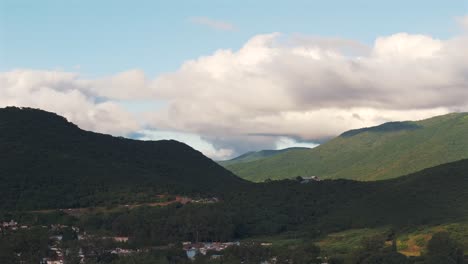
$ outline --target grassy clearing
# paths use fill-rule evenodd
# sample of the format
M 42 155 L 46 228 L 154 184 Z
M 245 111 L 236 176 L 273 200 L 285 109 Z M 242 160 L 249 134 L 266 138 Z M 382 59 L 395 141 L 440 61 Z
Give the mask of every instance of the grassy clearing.
M 438 232 L 445 231 L 450 233 L 453 238 L 461 244 L 466 253 L 468 250 L 468 222 L 464 222 L 452 223 L 434 226 L 425 226 L 403 231 L 397 235 L 397 248 L 400 253 L 409 256 L 418 256 L 423 253 L 429 240 L 431 239 L 433 234 Z M 329 255 L 345 255 L 353 251 L 358 250 L 363 239 L 377 235 L 386 233 L 390 228 L 377 228 L 375 229 L 354 229 L 330 234 L 317 242 L 323 252 Z
M 267 243 L 271 243 L 272 246 L 279 247 L 284 247 L 292 245 L 300 244 L 304 242 L 303 238 L 294 233 L 286 233 L 282 234 L 273 236 L 262 236 L 251 238 L 246 239 L 241 241 L 242 242 L 248 242 Z
M 360 248 L 361 242 L 363 239 L 371 237 L 377 235 L 386 233 L 390 228 L 383 228 L 371 229 L 365 228 L 367 229 L 353 229 L 340 232 L 334 233 L 328 235 L 317 243 L 323 252 L 327 255 L 345 255 Z
M 468 222 L 460 222 L 456 223 L 452 223 L 435 226 L 425 227 L 418 228 L 418 230 L 412 231 L 398 237 L 398 250 L 402 253 L 408 256 L 418 256 L 424 252 L 427 242 L 431 239 L 433 234 L 439 232 L 444 231 L 449 232 L 454 239 L 460 243 L 465 252 L 468 251 Z

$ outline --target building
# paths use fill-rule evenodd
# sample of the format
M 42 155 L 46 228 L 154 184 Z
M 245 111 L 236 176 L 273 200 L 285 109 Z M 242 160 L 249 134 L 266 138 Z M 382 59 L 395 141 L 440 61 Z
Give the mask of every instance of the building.
M 128 242 L 128 239 L 130 238 L 126 237 L 113 237 L 113 240 L 116 242 Z
M 317 181 L 321 181 L 319 177 L 317 176 L 311 176 L 309 177 L 302 177 L 301 183 L 303 184 L 312 182 Z
M 211 242 L 199 243 L 183 242 L 183 249 L 186 253 L 187 257 L 190 259 L 194 259 L 195 257 L 198 253 L 203 255 L 207 255 L 208 251 L 212 251 L 219 252 L 231 246 L 237 245 L 238 247 L 240 244 L 240 242 Z
M 12 228 L 17 228 L 18 223 L 13 220 L 9 221 L 11 222 L 3 222 L 2 224 L 3 228 L 9 228 L 14 229 Z

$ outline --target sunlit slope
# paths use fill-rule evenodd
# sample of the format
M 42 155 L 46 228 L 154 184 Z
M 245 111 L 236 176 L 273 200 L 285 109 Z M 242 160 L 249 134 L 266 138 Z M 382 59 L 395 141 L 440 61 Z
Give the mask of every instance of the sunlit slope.
M 275 179 L 292 178 L 298 176 L 318 176 L 322 178 L 343 178 L 370 181 L 392 178 L 418 171 L 422 169 L 457 160 L 468 158 L 468 113 L 454 113 L 414 122 L 393 122 L 374 127 L 348 131 L 328 142 L 314 149 L 306 149 L 294 150 L 251 162 L 228 165 L 225 167 L 241 177 L 253 181 L 262 181 L 266 179 Z
M 221 161 L 218 161 L 219 165 L 226 166 L 240 163 L 256 161 L 256 160 L 260 160 L 265 158 L 270 157 L 286 152 L 296 150 L 303 150 L 308 149 L 310 148 L 296 147 L 292 147 L 294 148 L 289 148 L 278 150 L 268 150 L 254 151 L 246 153 L 233 159 Z

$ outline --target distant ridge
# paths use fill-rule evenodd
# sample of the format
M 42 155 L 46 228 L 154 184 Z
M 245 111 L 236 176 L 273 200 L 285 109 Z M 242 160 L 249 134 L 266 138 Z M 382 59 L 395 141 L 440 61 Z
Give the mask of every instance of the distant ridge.
M 36 109 L 26 108 L 8 107 L 0 109 L 0 190 L 2 197 L 0 201 L 0 209 L 12 207 L 19 209 L 85 207 L 100 204 L 111 203 L 117 199 L 121 202 L 162 193 L 200 194 L 207 195 L 222 194 L 225 189 L 247 184 L 245 182 L 187 145 L 173 140 L 151 141 L 140 141 L 85 131 L 56 114 Z
M 367 181 L 378 180 L 393 178 L 442 164 L 468 158 L 468 113 L 453 113 L 418 121 L 390 122 L 378 126 L 347 131 L 335 138 L 313 149 L 299 150 L 293 150 L 273 156 L 246 162 L 231 164 L 223 164 L 226 168 L 243 178 L 253 181 L 263 181 L 267 179 L 280 179 L 314 175 L 321 178 L 330 179 L 342 178 Z
M 408 121 L 405 121 L 401 122 L 391 122 L 385 123 L 381 125 L 370 127 L 358 129 L 350 130 L 345 132 L 340 135 L 342 137 L 351 137 L 361 133 L 368 132 L 393 132 L 400 131 L 417 129 L 422 128 L 422 127 L 414 122 Z
M 218 161 L 218 163 L 224 166 L 240 163 L 245 162 L 249 162 L 262 159 L 264 158 L 273 156 L 282 153 L 293 150 L 303 150 L 308 149 L 310 148 L 300 147 L 293 147 L 284 149 L 276 150 L 266 150 L 254 151 L 248 152 L 237 157 L 229 160 L 222 161 Z

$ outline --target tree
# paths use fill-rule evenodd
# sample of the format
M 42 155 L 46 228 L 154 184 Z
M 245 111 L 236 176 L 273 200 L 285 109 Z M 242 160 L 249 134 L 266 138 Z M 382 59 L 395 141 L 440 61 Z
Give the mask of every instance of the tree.
M 76 247 L 71 247 L 65 250 L 64 261 L 65 264 L 80 264 L 81 259 L 79 256 L 79 249 Z
M 379 253 L 372 255 L 360 263 L 365 264 L 404 264 L 408 263 L 408 259 L 403 255 L 399 253 L 395 252 L 389 252 L 387 253 Z
M 350 256 L 347 263 L 366 264 L 404 264 L 408 263 L 408 259 L 403 255 L 397 252 L 394 243 L 395 238 L 393 232 L 388 235 L 377 235 L 363 239 L 361 243 L 361 249 Z M 392 239 L 392 245 L 386 245 L 385 243 L 387 239 Z
M 438 232 L 440 233 L 435 233 L 431 239 L 428 243 L 427 248 L 427 263 L 435 264 L 438 263 L 450 263 L 452 262 L 456 264 L 463 264 L 463 252 L 461 248 L 455 240 L 453 240 L 447 232 Z
M 70 227 L 67 227 L 62 230 L 62 241 L 65 242 L 77 240 L 78 237 L 76 232 Z
M 312 243 L 311 242 L 307 243 L 304 243 L 300 245 L 289 246 L 286 251 L 279 252 L 278 259 L 278 263 L 304 264 L 316 263 L 318 258 L 320 254 L 320 248 Z

